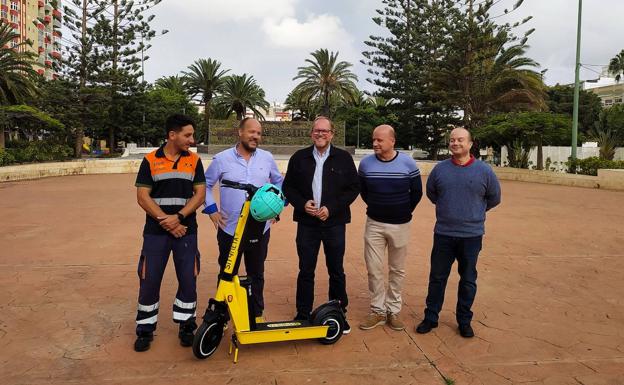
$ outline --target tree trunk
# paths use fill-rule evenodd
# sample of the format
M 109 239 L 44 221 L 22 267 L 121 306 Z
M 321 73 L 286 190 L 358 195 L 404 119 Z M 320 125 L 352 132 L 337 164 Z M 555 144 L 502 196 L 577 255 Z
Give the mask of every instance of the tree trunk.
M 432 147 L 432 151 L 431 156 L 433 161 L 437 161 L 438 159 L 439 146 L 435 145 Z
M 330 113 L 329 98 L 329 94 L 326 90 L 324 93 L 324 97 L 323 114 L 326 117 L 330 118 Z
M 472 41 L 472 27 L 474 19 L 473 8 L 473 0 L 469 0 L 468 4 L 469 24 L 469 32 L 468 45 L 466 51 L 466 65 L 469 70 L 464 77 L 463 91 L 464 93 L 464 112 L 463 123 L 465 127 L 470 130 L 473 126 L 473 122 L 472 122 L 474 110 L 473 100 L 472 96 L 474 75 L 472 72 L 473 50 Z
M 4 149 L 5 147 L 5 128 L 3 124 L 0 124 L 0 149 Z
M 85 104 L 83 92 L 86 82 L 86 59 L 85 45 L 87 37 L 86 34 L 87 12 L 87 0 L 82 0 L 82 17 L 81 32 L 82 36 L 81 43 L 81 57 L 80 68 L 79 93 L 78 91 L 80 110 L 80 118 L 76 130 L 76 134 L 74 152 L 74 158 L 81 158 L 84 138 L 84 114 Z
M 77 158 L 81 158 L 82 154 L 82 148 L 84 140 L 84 129 L 81 122 L 79 122 L 76 128 L 76 134 L 74 152 L 74 157 Z M 81 105 L 83 104 L 81 101 Z
M 205 108 L 204 113 L 204 124 L 206 135 L 205 143 L 207 146 L 210 145 L 210 115 L 211 101 L 208 97 L 205 102 L 204 107 Z
M 113 0 L 113 37 L 112 70 L 111 95 L 112 93 L 111 106 L 109 111 L 114 113 L 109 114 L 109 118 L 114 117 L 109 124 L 109 150 L 112 155 L 115 145 L 115 130 L 116 121 L 120 118 L 119 116 L 117 95 L 118 81 L 119 81 L 117 72 L 119 48 L 118 47 L 118 35 L 119 23 L 118 25 L 119 9 L 118 0 Z
M 537 150 L 537 170 L 543 170 L 543 154 L 542 137 L 540 136 L 538 137 Z

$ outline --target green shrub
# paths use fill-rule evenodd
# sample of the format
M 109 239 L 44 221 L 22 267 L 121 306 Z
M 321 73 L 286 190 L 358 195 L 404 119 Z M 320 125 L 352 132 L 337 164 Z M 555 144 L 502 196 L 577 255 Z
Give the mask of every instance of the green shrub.
M 579 174 L 588 175 L 592 175 L 597 176 L 597 169 L 624 169 L 624 160 L 608 160 L 602 159 L 598 157 L 589 157 L 591 158 L 579 159 L 573 162 L 571 160 L 567 163 L 571 171 Z
M 14 162 L 23 163 L 65 160 L 71 157 L 73 151 L 69 146 L 55 142 L 42 140 L 43 141 L 13 141 L 8 143 L 6 151 L 8 153 L 14 158 Z
M 15 163 L 15 159 L 13 155 L 9 152 L 5 151 L 4 149 L 0 149 L 0 166 L 4 166 L 9 165 L 13 163 Z

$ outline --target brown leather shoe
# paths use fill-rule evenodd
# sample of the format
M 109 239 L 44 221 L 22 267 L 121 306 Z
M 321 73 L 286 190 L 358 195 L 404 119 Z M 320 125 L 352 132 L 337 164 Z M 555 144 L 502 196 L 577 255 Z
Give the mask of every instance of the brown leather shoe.
M 405 329 L 405 324 L 400 320 L 398 312 L 397 314 L 388 314 L 386 324 L 393 330 L 397 331 L 401 331 Z
M 361 324 L 360 322 L 359 328 L 363 330 L 369 330 L 381 325 L 384 325 L 386 322 L 386 316 L 387 315 L 378 313 L 372 312 L 371 312 Z

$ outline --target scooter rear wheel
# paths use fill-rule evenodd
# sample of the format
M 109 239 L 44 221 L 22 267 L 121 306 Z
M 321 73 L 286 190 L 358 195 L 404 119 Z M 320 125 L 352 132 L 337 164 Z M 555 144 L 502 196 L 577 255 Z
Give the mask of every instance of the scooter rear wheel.
M 321 325 L 325 325 L 329 326 L 329 328 L 326 337 L 318 339 L 320 343 L 327 345 L 333 344 L 340 339 L 343 333 L 344 326 L 344 317 L 340 312 L 336 311 L 330 311 L 325 314 L 322 317 L 318 322 Z
M 213 320 L 209 322 L 204 321 L 196 331 L 193 343 L 193 352 L 196 357 L 200 359 L 205 359 L 212 355 L 217 349 L 222 338 L 224 325 L 216 320 Z

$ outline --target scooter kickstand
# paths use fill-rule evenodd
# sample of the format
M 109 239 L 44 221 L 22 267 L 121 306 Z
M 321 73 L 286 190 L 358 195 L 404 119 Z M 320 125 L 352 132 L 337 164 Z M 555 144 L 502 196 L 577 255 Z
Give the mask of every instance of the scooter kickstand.
M 238 355 L 239 349 L 238 343 L 235 335 L 232 335 L 231 341 L 230 343 L 228 355 L 231 355 L 232 353 L 232 349 L 234 346 L 234 355 L 233 362 L 236 363 L 237 363 L 238 359 Z

